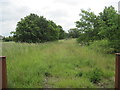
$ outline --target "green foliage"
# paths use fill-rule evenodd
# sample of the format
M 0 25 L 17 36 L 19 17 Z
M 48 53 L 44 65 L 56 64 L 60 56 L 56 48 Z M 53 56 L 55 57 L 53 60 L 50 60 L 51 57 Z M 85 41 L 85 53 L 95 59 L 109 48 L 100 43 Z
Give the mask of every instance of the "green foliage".
M 89 37 L 85 36 L 87 35 L 83 33 L 84 34 L 80 34 L 79 38 L 76 40 L 82 45 L 89 45 Z
M 114 88 L 114 84 L 110 83 L 114 83 L 114 79 L 115 63 L 115 59 L 114 55 L 106 54 L 104 54 L 100 52 L 95 52 L 94 49 L 90 49 L 89 47 L 84 46 L 84 47 L 79 45 L 74 39 L 70 39 L 68 40 L 61 40 L 58 42 L 35 43 L 23 43 L 7 42 L 3 42 L 2 52 L 3 56 L 7 56 L 7 66 L 8 84 L 8 88 L 102 88 L 102 86 L 98 86 L 98 85 L 91 82 L 90 80 L 92 77 L 92 81 L 96 80 L 97 78 L 97 82 L 99 79 L 101 84 L 102 83 L 105 88 Z M 100 73 L 101 69 L 103 73 L 104 71 L 104 78 L 100 77 Z M 99 69 L 93 69 L 97 67 Z M 94 75 L 93 71 L 94 72 L 96 73 Z M 86 76 L 87 73 L 88 76 Z
M 91 82 L 96 83 L 100 82 L 102 78 L 103 74 L 102 70 L 97 68 L 95 68 L 90 72 L 88 74 L 89 78 Z
M 69 30 L 68 31 L 68 37 L 71 38 L 78 38 L 79 36 L 79 30 L 76 29 L 78 28 L 73 28 Z
M 31 14 L 27 16 L 22 19 L 20 20 L 22 21 L 19 21 L 16 28 L 16 32 L 12 32 L 14 35 L 14 40 L 17 42 L 21 42 L 34 43 L 45 42 L 50 41 L 54 41 L 59 39 L 59 32 L 60 34 L 60 38 L 62 38 L 62 34 L 64 34 L 60 32 L 62 31 L 63 33 L 62 29 L 61 29 L 52 21 L 48 20 L 42 16 L 39 17 L 39 16 L 35 14 Z
M 59 31 L 60 29 L 59 34 L 59 39 L 62 39 L 66 38 L 65 32 L 62 27 L 63 26 L 58 25 Z
M 79 39 L 77 40 L 79 43 L 86 44 L 87 42 L 87 45 L 92 42 L 97 40 L 101 40 L 105 39 L 109 41 L 108 45 L 110 48 L 114 48 L 114 52 L 120 52 L 120 42 L 119 44 L 120 40 L 120 30 L 119 26 L 120 26 L 119 22 L 120 20 L 120 15 L 118 15 L 116 9 L 115 11 L 114 7 L 110 6 L 111 7 L 105 7 L 103 11 L 104 12 L 100 12 L 99 15 L 95 15 L 94 13 L 89 11 L 81 10 L 81 15 L 80 13 L 81 19 L 78 21 L 76 21 L 76 26 L 80 33 Z
M 3 37 L 3 39 L 2 40 L 6 42 L 13 41 L 13 37 L 11 36 L 7 37 Z
M 100 39 L 100 37 L 98 33 L 98 27 L 97 29 L 98 23 L 98 18 L 94 13 L 89 11 L 81 10 L 81 15 L 80 13 L 81 18 L 80 21 L 76 21 L 76 26 L 80 33 L 78 41 L 81 42 L 85 42 L 86 43 L 87 42 L 88 44 L 88 41 L 93 41 L 99 39 Z
M 96 52 L 109 53 L 114 53 L 115 49 L 114 51 L 114 48 L 110 47 L 109 41 L 107 40 L 99 40 L 92 42 L 89 47 L 90 48 L 96 51 Z
M 96 88 L 95 85 L 92 84 L 88 79 L 84 78 L 64 78 L 66 79 L 62 79 L 57 82 L 54 82 L 54 80 L 50 80 L 49 83 L 50 84 L 55 86 L 55 88 L 60 88 L 58 87 L 62 88 L 66 88 L 64 87 L 69 88 Z

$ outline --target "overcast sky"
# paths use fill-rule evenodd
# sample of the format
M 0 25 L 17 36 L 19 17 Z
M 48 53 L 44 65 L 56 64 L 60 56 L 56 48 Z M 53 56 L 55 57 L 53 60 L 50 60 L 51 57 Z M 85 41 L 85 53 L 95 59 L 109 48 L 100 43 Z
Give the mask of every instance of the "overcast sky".
M 118 9 L 118 4 L 119 0 L 0 0 L 0 35 L 9 36 L 11 31 L 15 31 L 16 25 L 19 20 L 20 22 L 20 19 L 31 13 L 34 13 L 40 16 L 42 16 L 41 15 L 45 17 L 49 20 L 53 20 L 57 25 L 61 25 L 65 31 L 70 30 L 68 29 L 76 27 L 74 22 L 80 19 L 79 15 L 80 11 L 80 9 L 83 9 L 88 10 L 90 7 L 91 11 L 95 12 L 95 14 L 97 14 L 103 10 L 105 6 L 110 6 L 110 5 L 114 6 L 117 11 Z

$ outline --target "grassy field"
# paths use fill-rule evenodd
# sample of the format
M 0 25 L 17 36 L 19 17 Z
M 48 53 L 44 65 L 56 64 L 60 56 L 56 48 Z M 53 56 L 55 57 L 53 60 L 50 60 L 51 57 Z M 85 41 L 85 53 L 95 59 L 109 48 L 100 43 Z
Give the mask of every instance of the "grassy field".
M 114 83 L 115 63 L 115 59 L 114 55 L 100 53 L 93 50 L 88 47 L 82 47 L 73 39 L 70 40 L 62 40 L 57 42 L 51 42 L 40 44 L 35 44 L 17 43 L 11 42 L 5 43 L 4 41 L 3 46 L 3 56 L 7 56 L 8 86 L 10 88 L 105 88 L 103 87 L 110 88 L 114 88 Z

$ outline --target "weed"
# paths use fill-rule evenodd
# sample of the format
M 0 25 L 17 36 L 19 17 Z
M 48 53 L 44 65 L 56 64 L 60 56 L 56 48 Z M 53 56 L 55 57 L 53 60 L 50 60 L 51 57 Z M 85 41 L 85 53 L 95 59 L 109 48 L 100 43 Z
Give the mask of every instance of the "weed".
M 97 68 L 95 68 L 91 71 L 90 71 L 88 75 L 89 75 L 89 78 L 91 82 L 96 83 L 100 82 L 102 78 L 103 74 L 102 70 Z

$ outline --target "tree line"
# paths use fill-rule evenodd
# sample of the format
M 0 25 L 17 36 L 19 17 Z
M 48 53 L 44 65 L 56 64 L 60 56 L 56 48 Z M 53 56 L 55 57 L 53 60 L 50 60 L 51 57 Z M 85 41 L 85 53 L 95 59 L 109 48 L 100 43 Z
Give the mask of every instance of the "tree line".
M 39 43 L 43 42 L 59 40 L 59 39 L 72 38 L 78 38 L 77 41 L 83 45 L 88 45 L 92 42 L 99 40 L 106 40 L 108 41 L 108 45 L 110 48 L 114 48 L 115 53 L 120 51 L 120 26 L 120 16 L 117 12 L 113 6 L 108 6 L 110 7 L 105 7 L 104 10 L 97 15 L 95 15 L 95 13 L 90 11 L 90 10 L 87 11 L 82 9 L 80 15 L 81 19 L 75 22 L 76 26 L 76 28 L 71 28 L 67 33 L 63 30 L 62 26 L 58 25 L 54 22 L 52 20 L 48 20 L 42 16 L 38 16 L 37 14 L 31 14 L 23 18 L 17 23 L 16 30 L 17 31 L 13 32 L 12 31 L 13 37 L 8 37 L 3 39 L 3 40 L 10 41 L 12 40 L 16 42 L 20 42 L 35 43 Z
M 88 45 L 92 42 L 100 40 L 107 40 L 108 42 L 108 47 L 115 49 L 114 50 L 114 52 L 120 52 L 120 16 L 117 12 L 113 6 L 108 6 L 110 7 L 105 7 L 104 10 L 97 15 L 95 15 L 95 13 L 90 11 L 82 10 L 81 9 L 80 18 L 81 16 L 80 20 L 79 20 L 75 22 L 76 26 L 76 28 L 70 29 L 69 32 L 71 33 L 72 37 L 74 37 L 78 38 L 77 41 L 83 45 Z

